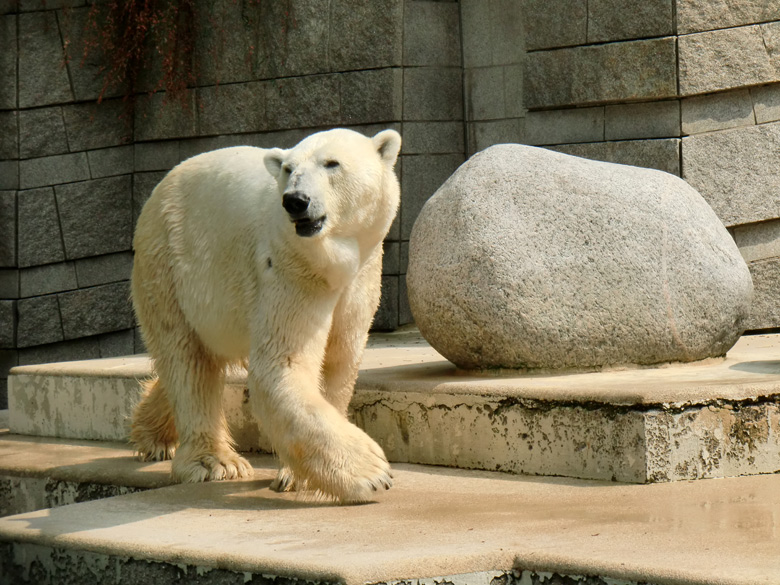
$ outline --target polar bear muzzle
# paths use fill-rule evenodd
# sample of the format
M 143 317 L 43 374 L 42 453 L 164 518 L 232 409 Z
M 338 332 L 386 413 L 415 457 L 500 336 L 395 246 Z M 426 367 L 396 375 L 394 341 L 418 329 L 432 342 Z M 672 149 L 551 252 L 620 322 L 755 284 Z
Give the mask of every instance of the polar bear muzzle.
M 326 219 L 325 215 L 317 216 L 318 210 L 316 205 L 310 205 L 311 201 L 309 196 L 304 193 L 297 191 L 283 194 L 282 205 L 287 212 L 295 226 L 296 234 L 302 237 L 310 237 L 318 233 L 322 228 Z
M 310 237 L 318 233 L 322 228 L 326 219 L 326 215 L 313 220 L 309 219 L 303 219 L 294 221 L 296 233 L 298 236 L 305 237 Z

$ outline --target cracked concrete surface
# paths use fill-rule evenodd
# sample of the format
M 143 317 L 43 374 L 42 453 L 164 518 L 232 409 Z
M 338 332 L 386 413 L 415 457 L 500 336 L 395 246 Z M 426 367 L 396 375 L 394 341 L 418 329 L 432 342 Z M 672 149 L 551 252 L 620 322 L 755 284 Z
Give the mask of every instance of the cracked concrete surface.
M 780 334 L 743 337 L 725 358 L 653 368 L 625 367 L 593 372 L 461 372 L 439 355 L 413 329 L 372 337 L 364 358 L 351 409 L 353 419 L 382 445 L 390 460 L 539 475 L 552 475 L 642 483 L 774 473 L 780 466 Z M 124 440 L 126 433 L 125 422 L 138 395 L 137 380 L 149 375 L 150 365 L 145 356 L 15 368 L 9 381 L 10 425 L 15 433 L 74 438 Z M 268 450 L 269 445 L 249 411 L 243 374 L 235 371 L 227 384 L 224 403 L 234 436 L 241 450 Z
M 269 583 L 260 579 L 327 582 L 353 585 L 400 582 L 421 585 L 450 582 L 456 585 L 624 584 L 685 585 L 771 585 L 780 574 L 780 475 L 642 485 L 557 478 L 533 478 L 507 474 L 394 464 L 395 486 L 365 506 L 342 507 L 268 489 L 277 467 L 269 455 L 254 456 L 255 476 L 244 480 L 159 487 L 131 494 L 0 518 L 0 582 L 39 583 L 78 582 L 123 583 L 143 582 L 168 583 L 175 577 L 200 575 L 201 583 Z M 0 439 L 0 467 L 15 467 L 26 457 L 40 475 L 61 475 L 66 468 L 72 479 L 95 481 L 110 466 L 129 485 L 148 484 L 167 475 L 170 463 L 144 464 L 133 460 L 131 451 L 115 444 L 97 443 L 80 447 L 61 440 L 44 441 L 8 436 Z

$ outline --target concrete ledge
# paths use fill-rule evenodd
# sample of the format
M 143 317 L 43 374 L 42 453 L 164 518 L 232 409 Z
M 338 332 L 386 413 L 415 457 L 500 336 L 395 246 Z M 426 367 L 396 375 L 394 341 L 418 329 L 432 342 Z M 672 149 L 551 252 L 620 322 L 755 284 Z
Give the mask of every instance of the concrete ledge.
M 511 372 L 460 373 L 412 330 L 374 337 L 367 351 L 351 407 L 353 419 L 382 445 L 391 461 L 641 483 L 773 473 L 780 467 L 780 335 L 743 337 L 724 359 L 655 368 L 555 374 Z M 86 439 L 125 440 L 125 421 L 138 394 L 137 380 L 150 374 L 147 358 L 135 357 L 14 368 L 9 379 L 10 428 L 15 433 Z M 269 445 L 248 409 L 242 371 L 228 380 L 224 403 L 233 434 L 242 450 L 268 449 Z
M 172 486 L 0 519 L 0 580 L 22 583 L 100 582 L 125 583 L 144 574 L 155 578 L 138 582 L 169 583 L 173 577 L 196 576 L 204 583 L 266 583 L 289 579 L 353 585 L 368 583 L 431 583 L 431 577 L 461 585 L 500 585 L 551 582 L 552 574 L 571 576 L 570 584 L 612 582 L 675 585 L 726 585 L 772 583 L 780 571 L 780 533 L 776 525 L 780 512 L 780 475 L 642 486 L 578 480 L 527 478 L 503 474 L 394 464 L 395 486 L 368 506 L 340 507 L 290 494 L 278 494 L 267 489 L 277 466 L 269 455 L 255 458 L 255 477 L 246 480 Z M 98 443 L 110 453 L 115 472 L 132 478 L 147 472 L 132 460 L 130 451 Z M 21 450 L 22 439 L 6 438 L 0 444 L 5 449 L 9 439 Z M 30 442 L 28 453 L 42 447 Z M 80 479 L 90 479 L 86 466 Z

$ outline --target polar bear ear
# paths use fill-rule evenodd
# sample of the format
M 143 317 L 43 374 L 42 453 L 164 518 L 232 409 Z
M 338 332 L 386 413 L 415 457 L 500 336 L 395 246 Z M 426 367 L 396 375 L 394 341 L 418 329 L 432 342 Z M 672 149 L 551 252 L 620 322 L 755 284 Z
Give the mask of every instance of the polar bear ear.
M 395 163 L 401 147 L 401 137 L 398 132 L 389 129 L 378 133 L 374 136 L 372 140 L 380 156 L 387 165 L 392 167 Z
M 284 149 L 274 148 L 267 152 L 264 158 L 264 163 L 269 173 L 276 178 L 279 176 L 286 152 Z

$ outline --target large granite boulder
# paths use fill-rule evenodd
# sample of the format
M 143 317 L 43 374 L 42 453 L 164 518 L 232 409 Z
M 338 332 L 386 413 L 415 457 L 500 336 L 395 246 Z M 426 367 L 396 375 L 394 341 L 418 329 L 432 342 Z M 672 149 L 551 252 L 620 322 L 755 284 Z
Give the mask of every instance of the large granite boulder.
M 493 146 L 475 155 L 459 168 L 423 207 L 411 234 L 407 280 L 411 311 L 424 337 L 444 356 L 461 368 L 585 368 L 609 365 L 687 362 L 725 354 L 742 333 L 752 297 L 752 281 L 746 265 L 728 232 L 704 199 L 682 179 L 660 171 L 587 160 L 534 147 L 510 144 Z

